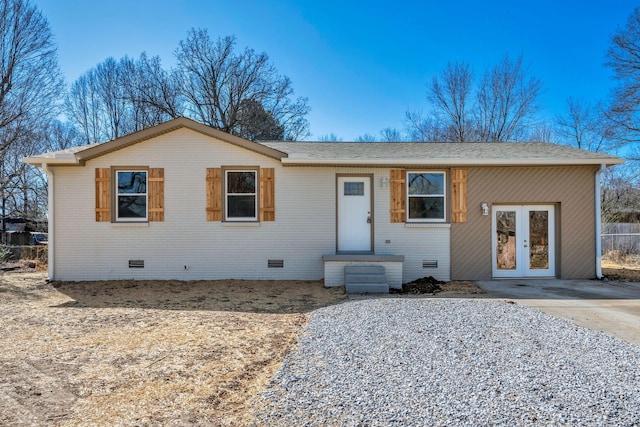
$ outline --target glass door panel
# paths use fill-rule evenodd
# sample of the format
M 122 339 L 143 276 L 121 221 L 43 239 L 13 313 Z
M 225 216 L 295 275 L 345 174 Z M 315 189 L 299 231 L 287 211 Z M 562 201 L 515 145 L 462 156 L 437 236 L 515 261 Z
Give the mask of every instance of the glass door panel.
M 529 269 L 536 270 L 545 269 L 549 269 L 549 212 L 546 210 L 529 210 Z
M 531 277 L 537 276 L 542 277 L 551 277 L 555 276 L 555 237 L 554 205 L 539 205 L 537 206 L 523 206 L 523 216 L 526 220 L 525 231 L 526 234 L 524 243 L 526 251 L 527 258 L 524 269 L 524 277 Z
M 495 217 L 496 225 L 496 254 L 495 261 L 497 270 L 517 270 L 516 241 L 516 211 L 498 210 Z

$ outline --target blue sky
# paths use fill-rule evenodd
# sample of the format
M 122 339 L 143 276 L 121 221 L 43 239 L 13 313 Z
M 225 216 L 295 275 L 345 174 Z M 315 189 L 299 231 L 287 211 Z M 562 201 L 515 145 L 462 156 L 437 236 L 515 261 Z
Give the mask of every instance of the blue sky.
M 239 50 L 246 46 L 267 53 L 278 70 L 292 80 L 296 95 L 309 97 L 312 140 L 332 132 L 346 141 L 366 133 L 376 134 L 385 127 L 402 128 L 406 110 L 426 109 L 426 84 L 452 61 L 467 61 L 479 74 L 488 66 L 495 65 L 506 53 L 514 57 L 523 54 L 532 74 L 541 79 L 545 87 L 541 101 L 547 117 L 562 112 L 568 96 L 595 101 L 605 98 L 611 86 L 610 72 L 604 65 L 604 55 L 615 29 L 623 25 L 637 3 L 626 0 L 544 0 L 521 2 L 510 0 L 489 1 L 467 0 L 451 1 L 310 1 L 280 0 L 267 1 L 174 0 L 32 0 L 48 19 L 58 46 L 60 65 L 69 83 L 108 57 L 137 56 L 142 52 L 161 57 L 166 68 L 174 65 L 173 52 L 191 27 L 206 28 L 212 37 L 236 35 Z

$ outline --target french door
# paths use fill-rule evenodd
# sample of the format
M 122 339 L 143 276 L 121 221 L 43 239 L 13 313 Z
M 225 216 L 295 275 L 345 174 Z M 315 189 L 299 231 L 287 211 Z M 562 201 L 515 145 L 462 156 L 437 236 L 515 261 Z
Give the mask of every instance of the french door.
M 555 248 L 554 205 L 497 205 L 492 207 L 492 272 L 494 277 L 555 277 Z

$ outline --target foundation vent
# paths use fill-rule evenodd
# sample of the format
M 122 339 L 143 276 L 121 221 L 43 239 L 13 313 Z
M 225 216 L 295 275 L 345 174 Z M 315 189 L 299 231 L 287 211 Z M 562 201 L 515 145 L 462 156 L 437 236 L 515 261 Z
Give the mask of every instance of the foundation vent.
M 129 260 L 129 268 L 144 268 L 144 260 Z
M 284 261 L 282 260 L 268 260 L 268 268 L 283 268 L 284 266 Z
M 423 260 L 422 263 L 422 268 L 429 269 L 433 269 L 438 268 L 438 261 L 436 260 Z

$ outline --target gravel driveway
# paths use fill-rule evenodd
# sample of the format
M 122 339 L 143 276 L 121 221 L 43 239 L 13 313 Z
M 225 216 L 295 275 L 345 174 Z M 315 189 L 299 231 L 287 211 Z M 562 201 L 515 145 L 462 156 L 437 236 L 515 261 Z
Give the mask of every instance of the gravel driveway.
M 365 298 L 352 300 L 315 311 L 297 349 L 287 357 L 282 368 L 264 393 L 256 414 L 256 425 L 422 426 L 427 425 L 508 425 L 640 426 L 640 348 L 598 332 L 578 327 L 568 321 L 544 314 L 534 309 L 502 301 L 486 300 L 401 298 Z

